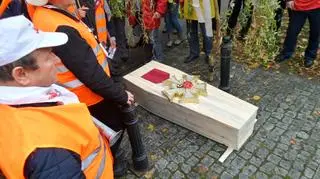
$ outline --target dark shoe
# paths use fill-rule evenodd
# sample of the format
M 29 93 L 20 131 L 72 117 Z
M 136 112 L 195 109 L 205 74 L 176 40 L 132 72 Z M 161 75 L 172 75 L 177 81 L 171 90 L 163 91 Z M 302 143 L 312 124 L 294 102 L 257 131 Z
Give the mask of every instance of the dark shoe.
M 185 59 L 184 63 L 189 63 L 197 59 L 198 59 L 199 56 L 189 56 Z
M 304 63 L 304 65 L 306 68 L 310 68 L 314 63 L 314 61 L 312 60 L 305 60 Z
M 282 55 L 281 54 L 277 55 L 277 57 L 275 59 L 276 64 L 277 63 L 281 63 L 288 60 L 290 58 L 286 58 Z
M 211 57 L 207 56 L 205 57 L 205 61 L 208 65 L 209 64 L 210 58 Z
M 114 176 L 117 177 L 121 177 L 125 175 L 126 175 L 126 174 L 128 170 L 128 162 L 125 158 L 125 153 L 123 149 L 118 149 L 118 150 L 115 155 L 114 158 L 114 169 L 113 167 L 114 172 Z

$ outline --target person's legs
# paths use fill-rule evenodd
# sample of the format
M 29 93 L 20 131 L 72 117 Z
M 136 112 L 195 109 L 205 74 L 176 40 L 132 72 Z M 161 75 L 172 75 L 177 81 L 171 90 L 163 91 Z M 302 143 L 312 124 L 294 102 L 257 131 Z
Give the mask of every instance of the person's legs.
M 243 39 L 244 39 L 244 38 L 247 34 L 250 28 L 252 21 L 253 10 L 254 8 L 253 4 L 250 2 L 247 3 L 251 3 L 247 5 L 250 7 L 246 7 L 246 1 L 244 0 L 242 0 L 243 6 L 241 7 L 245 8 L 249 8 L 249 13 L 246 17 L 246 25 L 245 23 L 244 27 L 241 28 L 240 33 L 240 38 Z
M 119 51 L 121 55 L 121 60 L 122 58 L 125 62 L 128 59 L 129 55 L 129 49 L 127 47 L 127 41 L 125 31 L 125 19 L 123 18 L 113 17 L 114 19 L 114 23 L 116 32 L 116 36 L 117 50 Z
M 317 51 L 319 43 L 320 27 L 320 9 L 316 9 L 318 10 L 312 10 L 308 12 L 308 18 L 310 26 L 309 37 L 308 45 L 305 52 L 305 66 L 308 67 L 312 66 L 313 62 L 317 55 Z
M 168 8 L 166 14 L 165 13 L 165 18 L 166 24 L 165 24 L 168 35 L 168 41 L 166 45 L 169 47 L 171 47 L 173 43 L 172 38 L 173 40 L 173 32 L 172 34 L 173 28 L 173 23 L 171 17 L 171 13 L 172 3 L 168 3 Z
M 297 36 L 298 36 L 302 28 L 305 23 L 307 17 L 307 13 L 302 11 L 297 11 L 291 10 L 291 14 L 289 20 L 290 18 L 289 25 L 287 31 L 286 37 L 284 42 L 283 49 L 280 55 L 277 57 L 276 62 L 281 62 L 286 60 L 290 58 L 294 52 L 297 40 Z
M 184 62 L 187 63 L 188 63 L 198 58 L 200 53 L 199 41 L 198 34 L 198 21 L 192 20 L 187 20 L 187 33 L 189 45 L 189 55 Z
M 153 31 L 152 29 L 150 36 L 151 34 L 151 39 L 153 47 L 153 60 L 159 61 L 163 61 L 164 60 L 164 56 L 162 46 L 160 39 L 160 34 L 159 29 L 154 29 Z
M 276 26 L 277 32 L 281 26 L 282 19 L 283 15 L 283 10 L 285 9 L 285 5 L 284 0 L 278 0 L 279 6 L 280 7 L 275 10 L 275 12 L 276 15 L 275 16 Z M 284 7 L 283 5 L 284 3 Z
M 204 48 L 206 57 L 206 61 L 208 61 L 209 56 L 211 53 L 213 44 L 212 43 L 213 37 L 211 37 L 207 36 L 206 32 L 205 25 L 204 23 L 200 23 L 200 27 L 203 39 L 204 44 Z
M 170 19 L 173 26 L 177 31 L 179 39 L 178 40 L 180 41 L 175 41 L 175 44 L 180 44 L 182 39 L 183 39 L 183 33 L 182 35 L 183 31 L 181 25 L 178 18 L 179 4 L 180 3 L 176 3 L 171 5 L 170 14 Z M 176 43 L 176 42 L 178 42 L 180 43 Z
M 232 12 L 230 16 L 228 17 L 228 21 L 227 34 L 230 35 L 231 35 L 231 33 L 235 26 L 236 26 L 238 17 L 241 9 L 242 3 L 243 0 L 230 0 L 229 5 L 230 8 L 232 8 Z M 234 6 L 231 6 L 232 5 Z

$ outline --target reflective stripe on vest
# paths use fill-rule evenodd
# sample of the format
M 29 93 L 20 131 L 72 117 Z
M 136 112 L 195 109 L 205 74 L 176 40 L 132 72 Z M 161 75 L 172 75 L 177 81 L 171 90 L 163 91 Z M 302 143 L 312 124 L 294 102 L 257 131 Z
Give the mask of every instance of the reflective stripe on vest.
M 95 16 L 96 20 L 106 19 L 105 18 L 105 14 L 98 14 Z
M 101 136 L 99 136 L 99 140 L 100 144 L 98 148 L 93 151 L 89 156 L 82 161 L 82 165 L 81 170 L 83 171 L 87 169 L 93 162 L 98 155 L 101 150 L 102 150 L 103 154 L 102 158 L 100 162 L 96 177 L 98 179 L 100 178 L 102 174 L 105 167 L 106 155 L 106 148 L 105 144 L 102 140 Z
M 101 27 L 97 28 L 97 30 L 98 33 L 103 33 L 107 32 L 107 29 L 104 27 Z
M 57 84 L 66 88 L 76 88 L 81 86 L 84 85 L 80 80 L 76 79 L 68 82 L 66 82 L 62 84 L 59 83 Z M 69 72 L 69 71 L 65 66 L 61 64 L 62 65 L 56 66 L 56 67 L 58 71 L 58 72 L 63 73 Z M 106 59 L 101 63 L 103 64 L 100 64 L 103 69 L 105 69 L 108 65 L 108 60 Z

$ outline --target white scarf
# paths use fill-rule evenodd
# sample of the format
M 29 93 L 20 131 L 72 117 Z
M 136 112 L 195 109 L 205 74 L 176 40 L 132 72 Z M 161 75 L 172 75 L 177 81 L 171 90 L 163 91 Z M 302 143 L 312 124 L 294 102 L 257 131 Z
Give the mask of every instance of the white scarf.
M 29 104 L 34 103 L 55 102 L 62 102 L 63 104 L 78 103 L 79 103 L 79 101 L 76 95 L 68 90 L 64 88 L 54 84 L 48 87 L 18 87 L 0 86 L 0 104 L 12 105 Z

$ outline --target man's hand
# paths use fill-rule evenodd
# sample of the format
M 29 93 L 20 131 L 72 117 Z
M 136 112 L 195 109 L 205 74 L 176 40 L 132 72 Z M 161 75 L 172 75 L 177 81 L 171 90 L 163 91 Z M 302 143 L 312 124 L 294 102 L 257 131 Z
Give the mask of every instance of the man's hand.
M 160 18 L 161 18 L 161 17 L 160 13 L 156 12 L 155 12 L 153 16 L 153 18 L 157 19 Z
M 295 9 L 294 5 L 294 1 L 292 0 L 293 1 L 288 1 L 286 4 L 287 8 L 294 10 Z
M 90 9 L 89 8 L 85 6 L 82 6 L 82 7 L 78 9 L 78 11 L 80 18 L 85 18 L 86 15 L 86 11 Z
M 116 48 L 116 38 L 115 37 L 111 37 L 109 40 L 111 48 Z
M 129 105 L 135 104 L 134 103 L 134 96 L 131 92 L 127 91 L 126 92 L 128 96 L 127 103 Z

